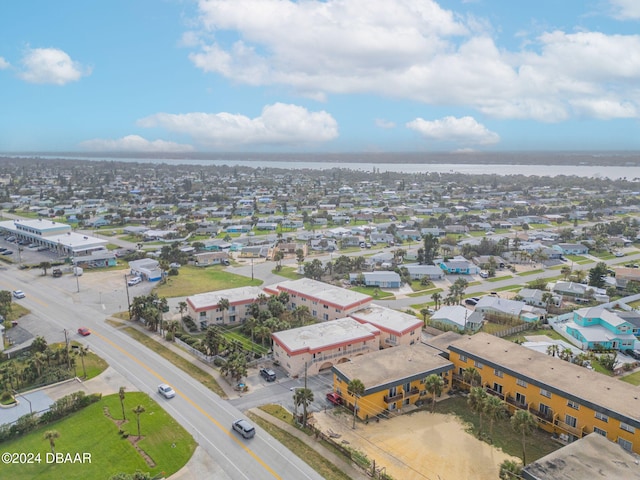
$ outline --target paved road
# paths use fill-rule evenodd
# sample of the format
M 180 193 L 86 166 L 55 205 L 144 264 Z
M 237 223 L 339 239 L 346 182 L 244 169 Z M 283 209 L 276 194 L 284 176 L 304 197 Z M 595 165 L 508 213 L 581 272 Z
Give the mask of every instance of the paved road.
M 33 271 L 5 270 L 0 272 L 0 288 L 7 289 L 17 286 L 25 291 L 27 297 L 20 302 L 32 311 L 32 316 L 47 324 L 53 341 L 63 341 L 65 328 L 74 339 L 82 341 L 105 360 L 129 382 L 139 390 L 151 394 L 182 425 L 194 436 L 196 440 L 214 461 L 215 471 L 210 472 L 211 478 L 230 479 L 321 479 L 319 475 L 260 428 L 256 436 L 247 442 L 230 430 L 231 421 L 243 416 L 240 410 L 220 398 L 161 357 L 145 348 L 125 334 L 104 323 L 105 315 L 104 305 L 92 302 L 85 304 L 81 301 L 85 298 L 92 299 L 88 292 L 70 292 L 50 277 L 44 277 Z M 167 401 L 156 393 L 157 384 L 166 382 L 174 386 L 178 396 Z M 75 332 L 80 325 L 88 326 L 94 333 L 88 337 L 81 337 Z

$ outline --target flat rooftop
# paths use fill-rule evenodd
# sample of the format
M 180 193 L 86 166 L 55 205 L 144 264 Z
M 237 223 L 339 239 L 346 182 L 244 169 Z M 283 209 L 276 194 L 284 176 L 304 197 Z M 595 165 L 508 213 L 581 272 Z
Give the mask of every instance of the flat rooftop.
M 357 320 L 372 324 L 382 330 L 387 331 L 401 335 L 416 328 L 422 327 L 423 321 L 412 315 L 375 304 L 370 304 L 369 306 L 351 313 L 350 317 L 357 319 Z
M 636 386 L 588 369 L 530 349 L 486 333 L 479 333 L 472 336 L 464 336 L 459 340 L 452 342 L 450 351 L 458 350 L 471 356 L 491 362 L 499 368 L 504 368 L 562 392 L 617 413 L 628 418 L 637 419 L 640 408 L 640 389 Z
M 591 478 L 635 480 L 640 480 L 640 469 L 635 456 L 623 449 L 617 444 L 596 433 L 592 433 L 527 465 L 523 472 L 523 478 L 527 480 L 582 480 Z
M 210 308 L 219 304 L 220 300 L 224 298 L 228 300 L 231 305 L 235 302 L 250 301 L 248 300 L 254 301 L 259 295 L 265 293 L 260 287 L 252 286 L 247 286 L 245 287 L 241 287 L 198 294 L 187 297 L 187 300 L 196 311 L 203 309 Z
M 453 369 L 453 363 L 439 355 L 440 351 L 424 344 L 417 344 L 412 346 L 402 346 L 381 350 L 351 359 L 351 361 L 335 365 L 333 369 L 338 375 L 348 379 L 358 378 L 364 383 L 367 393 L 380 390 L 386 386 L 413 377 L 425 377 L 436 371 L 443 371 Z
M 351 318 L 343 318 L 335 320 L 324 322 L 278 332 L 272 334 L 273 338 L 288 351 L 293 352 L 309 351 L 314 352 L 325 350 L 335 345 L 353 342 L 374 341 L 379 332 L 375 327 L 368 325 L 364 325 Z
M 319 300 L 323 303 L 338 306 L 342 308 L 366 304 L 372 300 L 371 296 L 307 278 L 303 278 L 298 280 L 284 281 L 274 286 L 279 289 L 286 289 L 289 293 L 294 292 Z

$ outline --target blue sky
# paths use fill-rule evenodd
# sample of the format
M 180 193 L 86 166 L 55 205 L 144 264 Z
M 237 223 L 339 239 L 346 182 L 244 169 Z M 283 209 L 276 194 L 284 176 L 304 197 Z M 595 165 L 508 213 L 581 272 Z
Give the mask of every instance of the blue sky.
M 640 150 L 640 1 L 636 0 L 335 0 L 111 0 L 107 2 L 28 0 L 0 2 L 0 152 L 41 151 L 290 151 L 333 152 L 580 150 Z

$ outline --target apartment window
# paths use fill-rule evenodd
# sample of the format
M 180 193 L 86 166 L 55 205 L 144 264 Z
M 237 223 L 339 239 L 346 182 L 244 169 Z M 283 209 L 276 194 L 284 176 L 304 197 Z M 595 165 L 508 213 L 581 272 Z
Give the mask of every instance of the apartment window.
M 323 307 L 324 309 L 328 309 L 330 307 L 328 305 L 324 305 Z
M 525 388 L 529 385 L 528 384 L 526 381 L 519 379 L 517 379 L 516 382 L 517 385 Z
M 576 428 L 577 424 L 577 418 L 569 415 L 567 414 L 565 414 L 565 423 L 571 427 Z
M 621 422 L 620 427 L 621 429 L 630 433 L 635 433 L 635 427 L 629 425 L 625 423 Z
M 503 386 L 497 383 L 494 383 L 493 386 L 492 390 L 493 390 L 498 393 L 501 394 L 503 393 Z
M 480 362 L 476 360 L 475 362 L 474 360 L 474 364 L 476 368 L 481 369 L 483 368 L 483 364 Z
M 567 402 L 567 406 L 574 409 L 579 410 L 580 406 L 579 404 L 571 400 L 568 400 Z
M 328 314 L 323 314 L 323 320 L 327 321 L 329 318 Z
M 467 362 L 467 357 L 464 355 L 460 355 L 459 357 L 460 361 L 465 362 Z
M 631 452 L 632 450 L 632 442 L 629 441 L 619 437 L 617 443 L 624 449 Z
M 516 402 L 523 405 L 526 405 L 526 396 L 520 393 L 516 393 Z
M 604 414 L 599 412 L 595 412 L 595 418 L 600 420 L 604 422 L 608 422 L 608 416 Z
M 550 407 L 548 405 L 541 403 L 539 405 L 539 410 L 542 414 L 550 417 L 552 415 L 552 411 Z
M 551 392 L 548 391 L 544 389 L 540 389 L 540 395 L 545 396 L 543 397 L 551 398 L 552 395 Z
M 607 432 L 604 430 L 597 427 L 594 427 L 594 433 L 596 433 L 605 437 L 607 436 Z
M 410 333 L 411 336 L 415 335 L 415 330 L 412 330 Z
M 494 374 L 496 377 L 503 378 L 503 374 L 504 375 L 502 371 L 495 369 L 494 370 Z
M 315 317 L 317 317 L 317 311 L 315 310 L 312 311 L 312 316 Z
M 202 319 L 202 317 L 206 317 L 207 312 L 203 312 L 205 311 L 201 312 L 200 311 L 199 315 Z

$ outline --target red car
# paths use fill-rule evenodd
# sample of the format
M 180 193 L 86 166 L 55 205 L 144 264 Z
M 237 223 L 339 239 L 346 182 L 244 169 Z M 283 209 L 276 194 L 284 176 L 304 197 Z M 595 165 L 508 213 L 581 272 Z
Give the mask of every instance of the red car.
M 342 403 L 342 399 L 338 394 L 334 392 L 326 393 L 326 397 L 329 402 L 335 405 L 341 405 Z
M 83 336 L 87 336 L 91 334 L 91 332 L 88 328 L 84 327 L 80 327 L 78 330 L 78 333 Z

